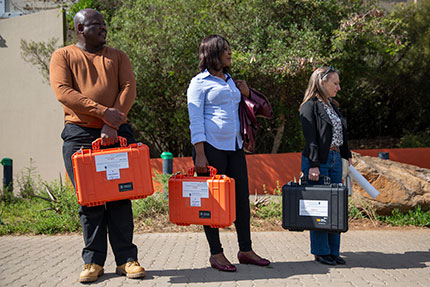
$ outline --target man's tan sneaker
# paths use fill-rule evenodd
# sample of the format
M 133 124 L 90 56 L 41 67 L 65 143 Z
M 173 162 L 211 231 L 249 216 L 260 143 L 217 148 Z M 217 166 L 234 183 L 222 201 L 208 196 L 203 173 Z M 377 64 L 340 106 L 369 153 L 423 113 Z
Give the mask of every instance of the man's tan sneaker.
M 129 278 L 134 279 L 141 278 L 145 277 L 146 273 L 144 268 L 140 266 L 140 264 L 136 261 L 131 261 L 119 266 L 117 266 L 116 270 L 116 274 L 121 275 L 126 275 L 128 279 Z
M 80 274 L 79 282 L 93 282 L 97 280 L 100 276 L 104 274 L 104 270 L 103 267 L 97 264 L 85 264 L 83 270 Z

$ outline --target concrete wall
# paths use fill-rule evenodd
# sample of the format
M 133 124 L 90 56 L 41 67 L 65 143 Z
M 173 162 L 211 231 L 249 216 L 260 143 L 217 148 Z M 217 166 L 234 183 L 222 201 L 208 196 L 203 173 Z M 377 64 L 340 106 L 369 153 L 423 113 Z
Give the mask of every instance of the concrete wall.
M 30 157 L 34 162 L 34 166 L 44 180 L 52 180 L 58 178 L 60 172 L 64 178 L 65 170 L 63 164 L 61 149 L 62 143 L 60 136 L 64 123 L 62 107 L 55 97 L 48 83 L 44 82 L 39 70 L 34 66 L 24 61 L 21 57 L 20 42 L 22 38 L 28 41 L 47 41 L 53 37 L 58 38 L 58 44 L 63 46 L 63 17 L 59 9 L 54 9 L 33 14 L 0 20 L 0 147 L 0 159 L 8 157 L 13 159 L 14 186 L 17 189 L 16 178 L 25 168 L 30 166 Z M 3 169 L 0 165 L 0 174 L 3 178 Z

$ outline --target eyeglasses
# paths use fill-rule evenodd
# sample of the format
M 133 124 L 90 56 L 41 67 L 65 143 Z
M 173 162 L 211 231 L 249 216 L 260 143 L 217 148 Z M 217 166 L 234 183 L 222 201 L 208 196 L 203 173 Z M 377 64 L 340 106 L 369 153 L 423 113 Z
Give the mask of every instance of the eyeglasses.
M 105 26 L 106 28 L 106 24 L 103 20 L 103 22 L 95 22 L 84 24 L 83 25 L 87 27 L 94 27 L 98 28 L 102 26 Z
M 332 66 L 331 66 L 321 75 L 321 79 L 322 79 L 331 72 L 336 72 L 335 68 Z

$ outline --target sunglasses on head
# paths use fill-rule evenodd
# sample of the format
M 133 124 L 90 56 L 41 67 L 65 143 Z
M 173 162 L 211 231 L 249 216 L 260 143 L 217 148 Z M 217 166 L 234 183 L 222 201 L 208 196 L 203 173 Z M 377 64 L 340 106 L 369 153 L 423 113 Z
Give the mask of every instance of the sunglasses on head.
M 321 75 L 321 79 L 322 79 L 331 72 L 336 72 L 335 68 L 332 66 L 331 66 Z

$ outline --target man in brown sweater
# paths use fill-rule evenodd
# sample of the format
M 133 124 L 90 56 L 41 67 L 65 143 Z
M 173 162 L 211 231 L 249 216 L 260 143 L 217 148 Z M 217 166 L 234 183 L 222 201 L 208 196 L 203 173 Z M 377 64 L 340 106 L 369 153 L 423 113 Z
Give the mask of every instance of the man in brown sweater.
M 63 140 L 63 155 L 67 173 L 73 184 L 75 185 L 71 155 L 82 147 L 91 149 L 91 142 L 100 137 L 102 145 L 111 146 L 118 142 L 118 135 L 126 138 L 128 143 L 135 143 L 132 129 L 127 123 L 127 116 L 136 96 L 136 84 L 130 61 L 125 53 L 119 50 L 105 46 L 107 30 L 104 20 L 100 13 L 92 9 L 84 9 L 75 14 L 74 21 L 74 27 L 78 40 L 76 44 L 61 48 L 53 53 L 50 64 L 50 82 L 55 95 L 63 105 L 65 116 L 65 127 L 61 135 Z M 120 201 L 108 202 L 104 205 L 91 207 L 81 206 L 79 212 L 85 245 L 82 252 L 82 256 L 85 266 L 79 277 L 79 282 L 92 282 L 97 280 L 104 272 L 103 268 L 107 253 L 107 230 L 109 230 L 109 240 L 117 263 L 116 274 L 125 275 L 129 278 L 141 278 L 145 276 L 145 271 L 139 264 L 137 260 L 137 247 L 132 243 L 133 235 L 133 220 L 131 200 Z

